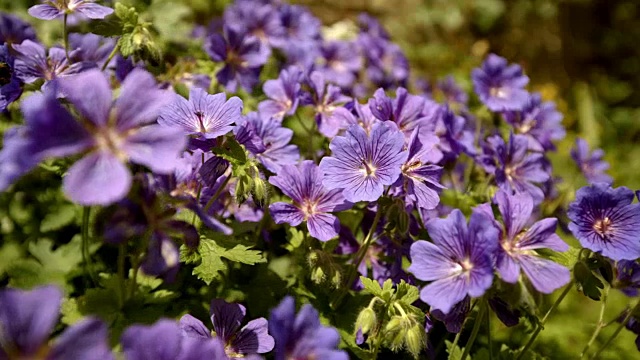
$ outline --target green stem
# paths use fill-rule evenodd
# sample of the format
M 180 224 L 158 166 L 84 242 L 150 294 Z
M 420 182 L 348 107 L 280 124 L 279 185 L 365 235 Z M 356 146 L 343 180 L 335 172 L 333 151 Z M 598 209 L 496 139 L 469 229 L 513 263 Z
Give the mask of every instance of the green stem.
M 566 287 L 562 294 L 560 295 L 549 309 L 543 318 L 538 324 L 534 332 L 525 346 L 519 354 L 516 360 L 520 360 L 529 349 L 532 345 L 540 332 L 543 328 L 545 323 L 549 316 L 562 301 L 566 296 L 572 288 L 574 284 L 574 280 L 572 280 Z
M 599 348 L 597 352 L 590 359 L 594 359 L 598 358 L 605 348 L 609 346 L 621 331 L 622 329 L 627 323 L 635 311 L 640 310 L 640 300 L 626 315 L 625 317 L 616 329 L 614 333 L 609 337 L 603 346 Z
M 97 279 L 94 274 L 90 265 L 89 237 L 89 226 L 91 207 L 85 206 L 82 213 L 81 238 L 81 250 L 85 274 L 88 274 L 95 285 L 97 283 Z
M 107 67 L 108 65 L 115 56 L 117 53 L 119 49 L 119 43 L 118 41 L 109 55 L 107 59 L 101 68 L 101 71 L 104 71 Z
M 353 283 L 355 279 L 357 273 L 357 269 L 363 260 L 366 254 L 371 243 L 371 239 L 373 238 L 373 234 L 381 218 L 382 214 L 382 209 L 378 208 L 375 217 L 371 226 L 362 244 L 355 257 L 356 261 L 350 269 L 347 278 L 346 286 L 341 289 L 340 293 L 336 299 L 332 304 L 332 307 L 335 309 L 340 303 Z
M 486 314 L 486 318 L 487 334 L 488 338 L 489 356 L 489 360 L 493 360 L 492 340 L 491 333 L 491 324 L 490 320 L 491 314 L 489 311 L 489 302 L 485 300 Z
M 606 306 L 607 301 L 608 293 L 610 289 L 610 286 L 606 285 L 605 290 L 604 288 L 602 302 L 599 317 L 596 326 L 592 335 L 589 341 L 586 345 L 582 351 L 580 355 L 580 359 L 584 358 L 592 344 L 593 344 L 599 334 L 605 325 L 604 318 L 604 314 Z
M 117 268 L 120 288 L 119 299 L 119 304 L 121 309 L 123 308 L 125 301 L 126 294 L 125 285 L 125 268 L 126 248 L 126 244 L 120 244 L 118 254 L 118 261 Z
M 204 208 L 204 211 L 206 214 L 213 204 L 218 198 L 224 189 L 225 189 L 231 178 L 231 175 L 229 175 L 220 186 L 216 192 L 210 199 L 207 203 Z
M 465 346 L 464 352 L 460 359 L 461 360 L 465 360 L 469 354 L 472 346 L 479 332 L 482 322 L 483 317 L 485 314 L 487 306 L 481 305 L 471 333 L 470 337 Z
M 69 49 L 68 30 L 67 25 L 68 15 L 69 14 L 65 13 L 63 19 L 63 31 L 64 45 L 65 55 L 69 66 L 71 62 L 69 55 Z
M 462 333 L 467 322 L 469 318 L 470 317 L 466 317 L 463 322 L 459 332 L 457 333 L 455 337 L 452 345 L 452 349 L 454 349 L 456 348 L 459 341 Z M 477 304 L 477 299 L 471 306 L 469 312 L 470 313 L 475 308 Z

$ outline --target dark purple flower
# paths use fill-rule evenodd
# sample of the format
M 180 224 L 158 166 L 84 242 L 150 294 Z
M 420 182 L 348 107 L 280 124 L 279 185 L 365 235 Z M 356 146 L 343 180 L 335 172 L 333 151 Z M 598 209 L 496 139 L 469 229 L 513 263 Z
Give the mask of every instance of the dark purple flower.
M 91 360 L 110 360 L 114 358 L 107 340 L 108 331 L 106 325 L 98 319 L 88 318 L 66 329 L 55 341 L 51 346 L 46 343 L 58 320 L 60 307 L 63 294 L 56 286 L 41 286 L 28 291 L 12 289 L 5 289 L 0 292 L 0 328 L 2 332 L 0 347 L 0 359 L 29 359 L 34 358 L 46 360 L 84 359 Z
M 566 251 L 569 247 L 555 233 L 557 218 L 546 218 L 527 226 L 532 215 L 534 206 L 532 198 L 526 192 L 513 195 L 500 189 L 493 199 L 501 212 L 503 224 L 500 245 L 496 253 L 496 268 L 504 282 L 515 283 L 519 280 L 521 268 L 535 289 L 542 293 L 548 294 L 570 282 L 570 270 L 550 260 L 540 258 L 534 250 L 547 248 L 557 251 Z M 489 206 L 488 215 L 492 216 L 493 214 Z
M 224 35 L 220 34 L 212 34 L 206 38 L 204 48 L 207 53 L 213 61 L 226 63 L 224 66 L 216 75 L 217 80 L 224 85 L 227 91 L 232 92 L 236 92 L 239 86 L 250 92 L 258 82 L 261 68 L 267 61 L 269 54 L 261 44 L 259 39 L 228 27 L 224 27 Z
M 44 79 L 46 83 L 52 80 L 76 74 L 91 67 L 96 67 L 95 63 L 85 62 L 81 62 L 70 64 L 66 57 L 64 49 L 56 47 L 53 47 L 48 50 L 48 56 L 46 49 L 41 45 L 26 39 L 23 43 L 11 45 L 16 52 L 15 71 L 18 78 L 26 83 L 32 83 L 39 79 Z
M 499 233 L 489 217 L 475 209 L 472 213 L 468 227 L 464 215 L 456 208 L 446 219 L 434 219 L 427 222 L 426 227 L 433 243 L 422 240 L 415 242 L 411 247 L 411 265 L 408 270 L 422 281 L 434 281 L 423 288 L 420 293 L 420 298 L 434 309 L 438 310 L 447 315 L 453 307 L 467 296 L 476 297 L 482 296 L 491 286 L 493 279 L 493 267 L 492 256 L 498 244 Z
M 189 135 L 194 136 L 196 140 L 207 144 L 206 150 L 209 150 L 213 144 L 209 141 L 224 135 L 233 130 L 233 125 L 241 119 L 243 103 L 238 97 L 232 97 L 227 100 L 225 92 L 212 95 L 208 94 L 205 90 L 197 87 L 192 87 L 190 91 L 189 100 L 187 100 L 181 96 L 176 94 L 174 102 L 164 107 L 161 111 L 158 120 L 159 124 L 169 128 L 178 129 Z
M 262 118 L 258 113 L 252 112 L 239 121 L 235 131 L 237 140 L 248 148 L 247 149 L 269 170 L 275 173 L 279 171 L 281 166 L 286 165 L 296 164 L 300 156 L 297 146 L 289 143 L 293 136 L 293 130 L 282 126 L 279 121 L 270 118 L 266 119 Z
M 450 311 L 446 314 L 439 310 L 435 309 L 431 309 L 431 315 L 436 319 L 443 322 L 448 332 L 453 333 L 459 333 L 462 329 L 465 320 L 471 309 L 471 302 L 469 296 L 465 296 L 463 300 L 455 304 Z
M 0 44 L 19 44 L 25 40 L 29 40 L 36 41 L 36 34 L 32 26 L 18 17 L 14 15 L 0 12 Z
M 536 93 L 530 95 L 526 104 L 521 111 L 508 111 L 503 113 L 505 120 L 512 126 L 515 133 L 523 135 L 527 137 L 529 141 L 529 150 L 543 152 L 541 151 L 555 150 L 555 146 L 553 142 L 563 139 L 567 133 L 562 125 L 562 114 L 556 110 L 555 102 L 542 102 L 540 94 Z
M 356 73 L 362 68 L 362 61 L 360 55 L 354 50 L 355 44 L 345 41 L 329 41 L 323 43 L 321 47 L 322 65 L 318 70 L 323 74 L 327 82 L 333 83 L 341 87 L 348 87 L 352 85 L 356 78 Z
M 625 260 L 617 261 L 616 268 L 617 274 L 616 279 L 617 283 L 616 287 L 626 295 L 630 297 L 637 297 L 640 292 L 640 265 L 635 261 Z
M 258 106 L 261 117 L 268 118 L 273 118 L 277 120 L 281 120 L 286 116 L 293 115 L 297 109 L 300 97 L 300 82 L 302 78 L 302 71 L 297 67 L 290 67 L 281 71 L 278 79 L 267 80 L 263 86 L 263 90 L 268 99 L 261 102 Z
M 33 95 L 23 102 L 23 111 L 28 129 L 32 153 L 42 158 L 51 157 L 60 157 L 87 152 L 85 156 L 75 163 L 69 170 L 63 181 L 64 193 L 75 202 L 87 205 L 112 203 L 124 197 L 130 189 L 132 179 L 131 173 L 125 164 L 129 161 L 148 167 L 155 172 L 167 174 L 173 171 L 178 157 L 184 148 L 186 140 L 181 132 L 154 124 L 160 110 L 170 99 L 165 91 L 157 88 L 154 78 L 144 70 L 134 70 L 122 85 L 119 98 L 113 103 L 112 91 L 104 74 L 97 70 L 91 70 L 60 81 L 61 89 L 80 115 L 81 121 L 76 120 L 68 110 L 60 105 L 51 92 Z
M 224 345 L 219 339 L 201 339 L 181 336 L 181 329 L 175 321 L 166 319 L 162 319 L 151 325 L 147 326 L 141 325 L 132 325 L 125 330 L 121 338 L 121 342 L 125 359 L 130 360 L 207 360 L 216 359 L 224 360 L 228 359 L 225 352 Z
M 295 47 L 303 48 L 305 44 L 315 43 L 319 40 L 321 24 L 320 20 L 311 14 L 307 8 L 299 5 L 292 5 L 284 3 L 279 6 L 278 11 L 281 23 L 284 30 L 284 44 L 274 44 L 275 46 L 287 49 L 292 46 Z
M 438 142 L 438 138 L 430 134 L 421 134 L 419 127 L 413 131 L 407 147 L 408 155 L 408 159 L 402 167 L 402 173 L 403 177 L 406 181 L 406 191 L 408 202 L 419 208 L 426 209 L 433 209 L 438 205 L 439 201 L 438 191 L 444 188 L 439 182 L 442 172 L 442 167 L 428 163 L 432 157 L 431 153 Z
M 0 44 L 0 113 L 4 112 L 7 106 L 18 98 L 22 93 L 21 83 L 16 74 L 14 63 L 14 57 L 9 53 L 9 49 L 7 45 Z
M 340 335 L 336 329 L 321 325 L 318 312 L 309 304 L 305 304 L 296 316 L 295 309 L 295 302 L 293 298 L 288 296 L 275 308 L 271 312 L 269 320 L 269 330 L 275 341 L 275 360 L 298 359 L 348 360 L 347 352 L 335 349 L 340 342 Z
M 604 160 L 604 151 L 601 149 L 596 149 L 590 153 L 589 147 L 586 141 L 581 138 L 577 138 L 574 148 L 571 149 L 571 156 L 572 158 L 578 166 L 581 172 L 590 183 L 604 183 L 613 184 L 613 178 L 605 173 L 609 168 L 609 163 Z
M 274 221 L 278 224 L 287 223 L 293 226 L 298 226 L 301 222 L 306 221 L 310 236 L 323 241 L 327 241 L 339 234 L 340 225 L 337 217 L 328 213 L 346 210 L 353 205 L 345 200 L 340 189 L 327 190 L 322 183 L 324 173 L 311 161 L 307 160 L 302 162 L 298 167 L 287 165 L 282 166 L 277 176 L 270 177 L 269 182 L 280 189 L 283 193 L 293 200 L 293 204 L 277 202 L 269 206 Z
M 305 104 L 314 106 L 316 112 L 315 119 L 320 133 L 327 137 L 332 138 L 341 130 L 347 127 L 347 124 L 344 124 L 341 117 L 334 116 L 334 112 L 343 104 L 350 99 L 343 95 L 340 88 L 338 86 L 331 84 L 326 85 L 325 81 L 325 77 L 321 72 L 314 71 L 309 75 L 308 82 L 313 92 L 304 99 Z
M 389 35 L 382 25 L 378 20 L 378 19 L 365 13 L 358 14 L 358 24 L 361 32 L 377 37 L 388 40 L 391 39 Z
M 216 335 L 215 338 L 220 339 L 225 346 L 227 355 L 231 358 L 241 358 L 247 355 L 256 354 L 260 354 L 270 352 L 274 347 L 274 340 L 272 336 L 268 334 L 268 324 L 266 319 L 260 318 L 249 321 L 245 326 L 241 328 L 242 321 L 246 315 L 246 309 L 243 305 L 232 303 L 228 303 L 221 299 L 215 299 L 211 302 L 210 311 L 210 318 Z M 201 321 L 190 315 L 184 315 L 180 320 L 180 328 L 184 337 L 204 339 L 212 338 L 211 332 L 207 328 Z
M 62 16 L 66 14 L 79 13 L 91 19 L 103 19 L 107 16 L 113 13 L 113 9 L 101 5 L 95 4 L 95 0 L 42 0 L 43 4 L 33 6 L 28 9 L 28 13 L 34 17 L 43 20 L 51 20 Z
M 343 194 L 346 200 L 354 203 L 360 201 L 375 201 L 383 194 L 384 186 L 393 184 L 401 174 L 401 167 L 407 158 L 407 152 L 403 151 L 404 137 L 393 122 L 386 121 L 374 124 L 369 135 L 359 126 L 353 125 L 348 128 L 344 136 L 336 136 L 329 145 L 333 156 L 323 158 L 320 163 L 320 167 L 325 175 L 323 183 L 327 189 L 343 189 Z
M 472 71 L 472 78 L 475 92 L 483 103 L 492 111 L 520 111 L 526 106 L 529 96 L 528 92 L 523 88 L 529 83 L 529 78 L 523 74 L 521 67 L 516 64 L 509 65 L 506 59 L 491 53 L 483 63 L 481 67 L 477 68 Z
M 571 221 L 569 228 L 573 234 L 580 242 L 583 247 L 608 257 L 614 260 L 637 260 L 640 256 L 640 211 L 640 204 L 632 204 L 634 192 L 625 187 L 612 188 L 608 185 L 603 183 L 597 183 L 579 189 L 576 194 L 576 200 L 570 204 L 567 213 Z
M 40 158 L 32 155 L 30 150 L 31 146 L 31 142 L 28 136 L 28 129 L 24 126 L 9 128 L 4 134 L 3 147 L 0 151 L 0 167 L 2 170 L 0 173 L 0 191 L 4 191 L 22 176 L 34 168 L 40 162 Z
M 527 192 L 533 199 L 535 204 L 539 204 L 544 198 L 544 194 L 541 188 L 534 184 L 546 182 L 550 177 L 546 160 L 542 154 L 538 153 L 528 153 L 528 146 L 529 140 L 525 136 L 511 134 L 507 144 L 498 134 L 487 139 L 487 143 L 484 149 L 484 155 L 478 158 L 487 172 L 494 175 L 496 182 L 500 188 L 510 192 Z
M 475 146 L 474 132 L 469 130 L 470 120 L 458 115 L 457 115 L 446 105 L 437 109 L 432 103 L 426 102 L 432 107 L 431 112 L 431 118 L 434 118 L 436 122 L 436 132 L 440 137 L 441 141 L 439 146 L 443 152 L 450 158 L 455 157 L 461 153 L 464 152 L 473 156 L 477 153 Z

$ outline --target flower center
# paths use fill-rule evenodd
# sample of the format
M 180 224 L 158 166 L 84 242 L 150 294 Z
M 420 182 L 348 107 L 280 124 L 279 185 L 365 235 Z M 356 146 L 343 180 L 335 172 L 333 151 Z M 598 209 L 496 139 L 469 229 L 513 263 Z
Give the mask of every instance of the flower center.
M 504 99 L 508 97 L 508 90 L 504 88 L 500 87 L 493 87 L 489 89 L 490 96 L 495 97 L 502 99 Z
M 608 217 L 604 217 L 604 219 L 600 219 L 595 222 L 593 226 L 594 231 L 599 235 L 602 237 L 607 237 L 607 233 L 611 226 L 611 221 Z
M 313 201 L 309 200 L 305 200 L 301 205 L 300 208 L 303 213 L 305 217 L 305 220 L 310 216 L 316 213 L 317 203 Z
M 509 181 L 512 181 L 513 179 L 513 175 L 515 174 L 515 170 L 514 168 L 510 166 L 506 166 L 504 171 L 505 173 L 505 175 Z
M 460 263 L 461 269 L 462 267 L 463 272 L 468 272 L 474 268 L 472 267 L 474 267 L 469 258 L 464 258 Z
M 363 168 L 360 169 L 361 173 L 362 172 L 365 177 L 374 177 L 377 169 L 378 168 L 371 163 L 366 161 L 363 161 Z
M 128 156 L 121 150 L 125 139 L 123 135 L 118 133 L 117 130 L 108 127 L 106 128 L 99 129 L 95 137 L 96 147 L 100 150 L 109 152 L 115 155 L 122 161 L 128 161 Z
M 205 127 L 203 119 L 204 117 L 204 113 L 201 111 L 195 111 L 194 114 L 196 116 L 200 130 L 198 130 L 202 133 L 206 133 L 207 131 L 206 127 Z

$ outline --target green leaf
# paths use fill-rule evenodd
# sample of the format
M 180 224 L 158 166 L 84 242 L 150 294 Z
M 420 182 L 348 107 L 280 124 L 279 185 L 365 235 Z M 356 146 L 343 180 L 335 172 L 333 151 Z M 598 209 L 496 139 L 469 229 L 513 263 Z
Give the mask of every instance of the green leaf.
M 542 248 L 540 252 L 551 260 L 570 269 L 574 267 L 578 260 L 578 257 L 580 252 L 580 248 L 570 246 L 568 250 L 564 252 L 557 252 Z
M 48 213 L 42 221 L 40 225 L 40 231 L 43 232 L 53 231 L 61 229 L 63 227 L 72 223 L 76 216 L 76 206 L 71 204 L 67 204 L 60 207 L 57 211 Z
M 410 305 L 414 302 L 419 298 L 419 292 L 418 288 L 405 282 L 402 280 L 397 286 L 396 295 L 396 299 L 404 302 L 405 304 Z
M 128 34 L 123 34 L 118 40 L 117 45 L 119 49 L 122 56 L 126 58 L 133 55 L 136 49 L 133 42 L 133 37 L 131 33 L 126 33 Z
M 0 259 L 3 259 L 0 262 L 0 276 L 4 274 L 10 266 L 13 261 L 19 259 L 22 255 L 22 251 L 19 245 L 13 242 L 6 242 L 0 249 Z
M 248 159 L 247 154 L 243 146 L 233 137 L 226 137 L 224 143 L 221 145 L 213 148 L 213 152 L 219 156 L 232 163 L 232 165 L 243 165 L 247 163 Z
M 286 250 L 292 251 L 300 247 L 302 244 L 304 240 L 304 232 L 294 227 L 289 227 L 288 231 L 289 235 L 289 241 L 285 246 Z
M 583 262 L 577 262 L 574 268 L 574 276 L 584 295 L 594 300 L 599 301 L 601 297 L 600 289 L 604 288 L 603 282 L 595 276 L 589 268 L 588 265 Z
M 451 360 L 463 360 L 462 357 L 464 350 L 464 349 L 459 347 L 458 345 L 453 346 L 455 345 L 450 341 L 445 339 L 445 343 L 448 355 L 448 359 Z M 469 355 L 466 357 L 470 359 Z
M 124 32 L 130 32 L 138 25 L 138 21 L 139 15 L 134 7 L 129 7 L 121 3 L 115 3 L 115 9 L 114 13 L 122 22 Z
M 193 273 L 206 283 L 209 284 L 215 279 L 220 276 L 219 272 L 227 270 L 227 266 L 222 258 L 235 262 L 251 265 L 267 262 L 261 251 L 255 250 L 251 250 L 250 247 L 240 244 L 236 244 L 231 247 L 226 247 L 222 246 L 215 241 L 210 239 L 202 238 L 198 250 L 201 256 L 201 261 L 199 265 L 194 268 Z M 223 243 L 221 240 L 217 242 Z
M 363 276 L 360 276 L 360 279 L 364 287 L 364 290 L 371 294 L 375 296 L 381 297 L 382 295 L 382 291 L 383 291 L 378 282 L 378 281 L 367 278 Z

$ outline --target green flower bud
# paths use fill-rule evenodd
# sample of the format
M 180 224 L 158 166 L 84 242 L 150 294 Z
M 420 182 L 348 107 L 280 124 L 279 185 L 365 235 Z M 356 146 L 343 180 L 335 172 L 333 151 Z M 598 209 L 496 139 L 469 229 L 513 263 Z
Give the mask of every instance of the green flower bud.
M 373 329 L 376 325 L 377 321 L 377 317 L 375 311 L 369 307 L 365 307 L 359 314 L 356 321 L 355 326 L 355 331 L 361 330 L 363 335 L 366 334 Z
M 314 269 L 313 269 L 311 273 L 311 280 L 318 284 L 322 283 L 325 279 L 326 275 L 324 269 L 323 271 L 322 267 L 318 267 Z
M 253 200 L 259 207 L 263 207 L 268 204 L 269 196 L 269 188 L 267 183 L 258 173 L 253 179 L 253 183 L 254 185 L 252 191 Z
M 406 334 L 405 340 L 406 346 L 409 352 L 417 359 L 420 353 L 426 346 L 426 333 L 424 328 L 418 323 L 417 323 L 409 329 Z

